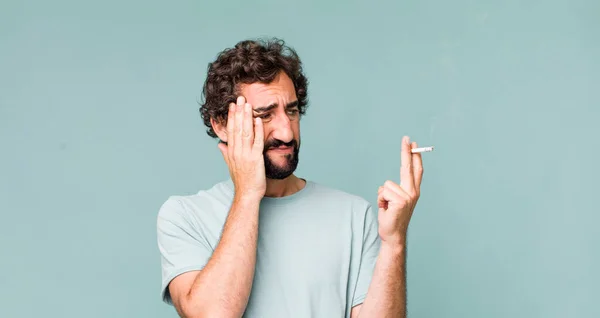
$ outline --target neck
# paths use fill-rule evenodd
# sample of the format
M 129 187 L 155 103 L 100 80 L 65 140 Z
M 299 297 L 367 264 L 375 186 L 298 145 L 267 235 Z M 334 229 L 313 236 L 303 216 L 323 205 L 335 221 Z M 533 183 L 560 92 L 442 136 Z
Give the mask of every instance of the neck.
M 265 197 L 282 197 L 290 195 L 295 193 L 301 190 L 305 185 L 306 181 L 292 174 L 288 177 L 284 179 L 266 179 L 267 187 Z

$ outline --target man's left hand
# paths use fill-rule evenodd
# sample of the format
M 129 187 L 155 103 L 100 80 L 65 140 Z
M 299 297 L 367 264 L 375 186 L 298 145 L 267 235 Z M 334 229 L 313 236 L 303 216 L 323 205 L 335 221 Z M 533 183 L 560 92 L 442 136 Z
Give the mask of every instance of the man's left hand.
M 420 153 L 412 154 L 410 149 L 418 147 L 416 142 L 410 143 L 409 139 L 406 135 L 402 140 L 401 155 L 400 185 L 388 180 L 379 188 L 378 195 L 378 201 L 379 211 L 378 215 L 379 227 L 379 234 L 383 243 L 387 243 L 397 245 L 402 245 L 406 244 L 406 237 L 409 223 L 418 200 L 420 196 L 420 188 L 423 172 L 422 158 Z

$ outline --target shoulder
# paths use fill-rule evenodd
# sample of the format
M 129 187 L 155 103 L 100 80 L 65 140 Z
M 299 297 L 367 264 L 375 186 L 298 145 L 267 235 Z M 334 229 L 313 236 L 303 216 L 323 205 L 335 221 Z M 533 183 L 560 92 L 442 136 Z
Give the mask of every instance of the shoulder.
M 221 210 L 225 206 L 231 204 L 231 200 L 233 193 L 228 185 L 227 181 L 222 181 L 209 188 L 200 190 L 197 193 L 185 195 L 179 194 L 170 195 L 160 206 L 158 212 L 158 221 L 175 222 L 189 221 L 200 217 L 204 214 L 207 214 Z
M 353 210 L 360 210 L 365 211 L 371 207 L 371 203 L 366 199 L 360 195 L 354 194 L 344 190 L 320 183 L 316 182 L 310 181 L 310 185 L 314 191 L 312 191 L 314 197 L 320 201 L 326 203 L 340 204 L 344 206 L 349 205 L 351 206 Z

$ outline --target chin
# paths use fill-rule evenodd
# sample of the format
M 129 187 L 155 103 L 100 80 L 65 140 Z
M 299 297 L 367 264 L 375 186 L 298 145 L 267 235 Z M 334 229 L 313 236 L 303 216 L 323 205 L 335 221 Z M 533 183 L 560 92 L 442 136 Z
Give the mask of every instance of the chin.
M 264 157 L 266 177 L 270 179 L 277 179 L 281 180 L 286 178 L 293 174 L 297 167 L 298 163 L 298 149 L 296 148 L 293 153 L 279 153 L 276 151 L 267 151 L 264 153 Z
M 270 179 L 277 179 L 281 180 L 286 178 L 293 174 L 296 169 L 296 167 L 292 165 L 290 161 L 286 160 L 282 163 L 275 161 L 270 160 L 270 161 L 266 163 L 266 177 Z

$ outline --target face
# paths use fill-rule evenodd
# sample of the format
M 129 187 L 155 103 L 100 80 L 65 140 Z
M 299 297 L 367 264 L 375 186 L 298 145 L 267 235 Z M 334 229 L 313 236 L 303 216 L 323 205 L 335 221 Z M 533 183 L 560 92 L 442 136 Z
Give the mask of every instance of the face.
M 270 84 L 259 83 L 245 84 L 240 87 L 241 95 L 245 97 L 246 101 L 252 105 L 254 117 L 262 118 L 264 131 L 264 157 L 266 177 L 272 179 L 284 179 L 293 173 L 297 167 L 300 143 L 299 130 L 299 121 L 300 117 L 297 98 L 292 80 L 282 71 Z

